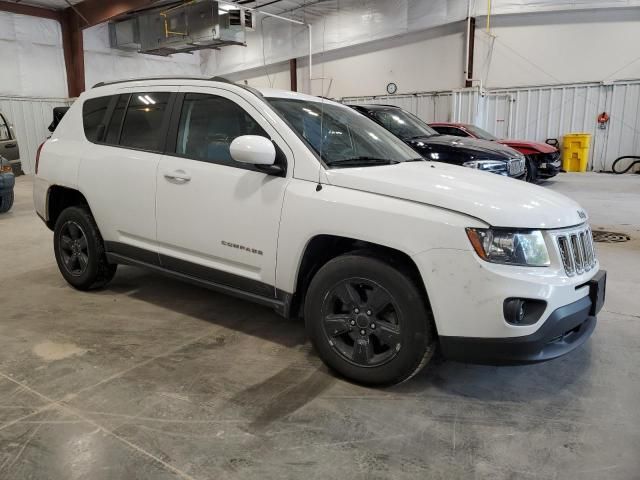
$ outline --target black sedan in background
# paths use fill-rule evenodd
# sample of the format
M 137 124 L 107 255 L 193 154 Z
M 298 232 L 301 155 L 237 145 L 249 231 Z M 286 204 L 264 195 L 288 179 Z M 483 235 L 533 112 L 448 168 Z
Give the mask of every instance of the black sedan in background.
M 441 135 L 416 116 L 395 106 L 373 104 L 369 105 L 351 105 L 349 106 L 372 119 L 408 144 L 425 159 L 460 165 L 514 178 L 524 179 L 526 175 L 525 158 L 522 154 L 507 146 L 489 141 L 445 135 Z

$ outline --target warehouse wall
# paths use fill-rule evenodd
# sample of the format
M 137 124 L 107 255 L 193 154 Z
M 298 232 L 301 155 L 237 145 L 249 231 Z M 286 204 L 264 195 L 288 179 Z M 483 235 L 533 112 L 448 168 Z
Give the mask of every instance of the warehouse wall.
M 67 93 L 66 77 L 60 25 L 57 21 L 9 13 L 0 11 L 0 95 L 52 97 L 66 97 Z M 43 72 L 46 76 L 46 81 L 43 81 Z
M 397 84 L 399 93 L 423 90 L 438 90 L 464 86 L 463 64 L 464 48 L 464 23 L 458 22 L 452 24 L 398 37 L 319 54 L 314 56 L 313 77 L 318 79 L 312 81 L 309 89 L 309 75 L 307 58 L 299 58 L 298 63 L 298 90 L 337 98 L 356 95 L 378 95 L 386 93 L 386 86 L 390 81 Z M 289 89 L 290 81 L 288 61 L 269 66 L 231 74 L 225 76 L 235 81 L 247 81 L 248 85 Z
M 640 31 L 640 8 L 623 8 L 619 9 L 535 13 L 520 15 L 499 15 L 491 18 L 491 36 L 485 32 L 486 18 L 478 18 L 477 25 L 474 71 L 474 77 L 482 79 L 487 87 L 502 87 L 640 78 L 640 62 L 637 38 Z

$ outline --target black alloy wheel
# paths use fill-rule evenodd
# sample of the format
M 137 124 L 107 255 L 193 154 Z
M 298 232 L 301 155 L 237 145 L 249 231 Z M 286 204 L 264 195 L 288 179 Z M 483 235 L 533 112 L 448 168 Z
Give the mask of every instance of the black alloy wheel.
M 118 265 L 109 263 L 107 259 L 103 240 L 97 225 L 87 205 L 70 206 L 62 211 L 56 220 L 54 228 L 54 251 L 57 264 L 62 275 L 69 284 L 78 290 L 87 290 L 104 287 L 114 277 Z
M 341 281 L 328 291 L 322 306 L 323 329 L 329 343 L 334 350 L 346 360 L 360 367 L 376 367 L 393 359 L 401 349 L 401 314 L 390 293 L 383 287 L 372 280 L 354 277 Z
M 412 271 L 410 264 L 397 261 L 382 252 L 364 250 L 344 254 L 328 261 L 317 271 L 307 289 L 304 304 L 304 316 L 307 329 L 315 350 L 328 367 L 347 378 L 360 383 L 370 385 L 391 385 L 407 380 L 417 373 L 428 363 L 434 352 L 437 342 L 437 334 L 433 317 L 425 290 L 421 287 L 417 273 Z
M 88 243 L 86 235 L 80 225 L 74 221 L 69 220 L 63 224 L 61 231 L 60 242 L 60 252 L 63 264 L 68 272 L 74 276 L 80 276 L 86 271 L 89 261 Z

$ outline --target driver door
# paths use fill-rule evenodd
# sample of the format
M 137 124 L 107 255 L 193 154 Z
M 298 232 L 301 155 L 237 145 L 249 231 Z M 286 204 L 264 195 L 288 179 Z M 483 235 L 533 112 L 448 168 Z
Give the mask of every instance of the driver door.
M 230 157 L 229 146 L 236 137 L 243 135 L 260 135 L 272 139 L 289 161 L 288 170 L 293 171 L 293 153 L 271 125 L 254 106 L 235 93 L 220 88 L 204 87 L 183 87 L 177 100 L 169 135 L 169 149 L 160 162 L 157 173 L 157 237 L 161 263 L 165 268 L 212 282 L 262 296 L 275 297 L 275 269 L 279 220 L 289 173 L 284 177 L 269 175 L 260 171 L 252 165 L 237 163 Z

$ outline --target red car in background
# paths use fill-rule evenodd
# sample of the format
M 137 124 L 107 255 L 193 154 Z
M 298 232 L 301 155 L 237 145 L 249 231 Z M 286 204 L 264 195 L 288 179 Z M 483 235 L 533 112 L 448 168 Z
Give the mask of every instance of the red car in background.
M 434 129 L 441 134 L 475 138 L 492 141 L 507 145 L 525 155 L 527 160 L 527 173 L 526 180 L 530 182 L 536 182 L 540 179 L 549 179 L 561 171 L 560 151 L 550 144 L 523 140 L 499 139 L 488 132 L 474 125 L 458 123 L 442 122 L 428 124 Z

